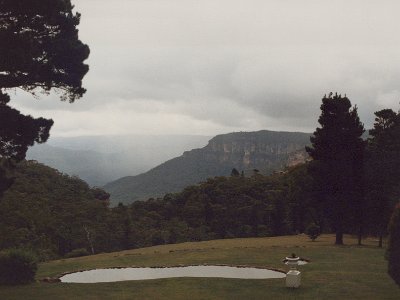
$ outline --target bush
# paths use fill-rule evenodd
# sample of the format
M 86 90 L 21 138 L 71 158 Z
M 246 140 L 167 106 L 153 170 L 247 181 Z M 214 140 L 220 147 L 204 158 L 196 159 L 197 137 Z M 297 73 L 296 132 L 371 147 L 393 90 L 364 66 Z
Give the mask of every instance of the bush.
M 40 248 L 36 249 L 35 248 L 34 254 L 35 252 L 35 257 L 36 257 L 38 262 L 42 262 L 47 261 L 54 260 L 59 258 L 59 255 L 56 254 L 57 250 L 45 248 L 46 249 Z
M 0 285 L 8 285 L 25 284 L 33 281 L 37 270 L 37 260 L 34 254 L 28 250 L 16 249 L 3 250 L 5 251 L 0 252 Z
M 396 207 L 392 215 L 389 226 L 389 243 L 387 252 L 388 266 L 388 272 L 391 277 L 396 283 L 396 284 L 400 286 L 400 258 L 399 260 L 400 254 L 400 202 Z
M 320 231 L 320 227 L 314 223 L 312 223 L 306 228 L 306 232 L 305 232 L 309 237 L 312 241 L 316 241 L 314 240 L 319 236 L 321 232 Z
M 71 258 L 85 256 L 91 255 L 90 254 L 86 248 L 78 248 L 80 249 L 75 249 L 70 252 L 66 254 L 65 255 L 66 258 Z

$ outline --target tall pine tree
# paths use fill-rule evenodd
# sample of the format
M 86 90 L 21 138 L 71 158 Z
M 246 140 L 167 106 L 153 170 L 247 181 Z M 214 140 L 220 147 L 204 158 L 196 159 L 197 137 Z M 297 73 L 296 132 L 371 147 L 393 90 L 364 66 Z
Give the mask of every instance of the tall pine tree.
M 369 217 L 375 221 L 370 224 L 371 232 L 379 235 L 379 246 L 383 247 L 383 237 L 387 232 L 387 228 L 390 216 L 393 210 L 394 205 L 400 194 L 398 187 L 398 183 L 400 179 L 400 115 L 390 109 L 384 109 L 379 111 L 375 112 L 375 121 L 373 129 L 369 131 L 370 137 L 368 140 L 366 163 L 366 168 L 368 193 L 367 194 Z
M 398 259 L 400 252 L 400 202 L 395 208 L 391 217 L 389 228 L 389 240 L 387 252 L 388 266 L 388 272 L 391 277 L 396 283 L 396 284 L 400 286 L 400 260 Z
M 42 118 L 35 119 L 30 116 L 24 115 L 9 105 L 10 98 L 7 90 L 19 88 L 34 95 L 39 91 L 47 94 L 54 89 L 60 96 L 61 100 L 67 100 L 72 103 L 87 91 L 82 87 L 82 79 L 90 68 L 84 62 L 89 56 L 89 47 L 79 40 L 77 27 L 80 21 L 80 13 L 73 13 L 73 6 L 70 0 L 0 0 L 0 158 L 12 159 L 19 161 L 23 159 L 29 146 L 36 142 L 41 143 L 47 141 L 53 121 Z M 0 170 L 0 195 L 10 184 L 4 170 Z
M 363 156 L 365 144 L 361 137 L 364 132 L 364 127 L 359 118 L 357 111 L 357 107 L 352 107 L 350 100 L 345 96 L 330 93 L 329 96 L 324 96 L 322 100 L 321 110 L 321 114 L 318 121 L 322 127 L 317 128 L 310 140 L 313 146 L 305 148 L 314 161 L 310 165 L 310 172 L 313 177 L 324 207 L 325 212 L 331 223 L 332 228 L 336 234 L 336 239 L 335 244 L 343 244 L 343 234 L 347 227 L 357 223 L 360 229 L 362 214 L 362 178 Z

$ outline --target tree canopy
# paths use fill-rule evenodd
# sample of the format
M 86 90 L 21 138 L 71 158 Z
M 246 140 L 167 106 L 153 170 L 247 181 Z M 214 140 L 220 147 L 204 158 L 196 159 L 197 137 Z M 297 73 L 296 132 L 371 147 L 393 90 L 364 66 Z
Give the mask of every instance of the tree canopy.
M 303 213 L 296 208 L 304 205 L 295 201 L 302 201 L 304 197 L 294 200 L 288 196 L 289 191 L 288 182 L 290 177 L 299 177 L 302 172 L 290 172 L 286 174 L 267 176 L 262 175 L 247 177 L 235 176 L 211 178 L 199 185 L 189 186 L 179 193 L 166 195 L 162 198 L 137 201 L 128 206 L 121 204 L 113 208 L 109 208 L 108 194 L 99 188 L 90 188 L 84 182 L 33 161 L 23 161 L 17 165 L 14 173 L 15 183 L 6 192 L 0 203 L 0 243 L 0 249 L 5 248 L 22 247 L 32 249 L 43 259 L 47 259 L 72 255 L 83 248 L 92 253 L 121 250 L 158 244 L 205 240 L 219 238 L 270 236 L 294 233 L 306 227 L 312 221 L 309 216 L 296 216 Z
M 357 107 L 352 108 L 350 100 L 346 97 L 332 93 L 322 99 L 321 114 L 318 120 L 322 127 L 316 129 L 311 139 L 312 147 L 307 147 L 306 150 L 314 160 L 310 168 L 311 173 L 314 178 L 320 192 L 321 201 L 323 201 L 325 209 L 330 215 L 331 222 L 336 234 L 336 244 L 343 244 L 343 232 L 346 220 L 352 219 L 350 216 L 352 211 L 356 211 L 355 207 L 360 208 L 359 202 L 361 197 L 360 192 L 362 184 L 360 181 L 361 171 L 363 164 L 363 151 L 365 144 L 362 138 L 364 127 L 358 116 Z
M 41 143 L 46 141 L 49 136 L 49 131 L 54 121 L 41 118 L 36 119 L 30 116 L 26 116 L 22 114 L 17 110 L 10 107 L 3 103 L 0 103 L 0 157 L 11 158 L 15 159 L 17 161 L 24 159 L 28 146 L 32 146 L 34 142 Z
M 9 106 L 10 98 L 7 90 L 19 88 L 37 97 L 37 91 L 47 94 L 54 89 L 59 95 L 61 100 L 68 100 L 73 102 L 84 94 L 85 90 L 82 86 L 82 79 L 88 71 L 88 65 L 82 63 L 88 58 L 89 48 L 79 40 L 77 27 L 80 21 L 80 13 L 74 13 L 70 0 L 0 0 L 0 157 L 21 161 L 25 156 L 27 148 L 35 143 L 44 143 L 48 138 L 53 121 L 24 115 L 17 110 Z M 0 170 L 0 195 L 9 185 L 4 170 Z
M 115 242 L 107 240 L 113 237 L 111 221 L 107 224 L 108 202 L 107 193 L 98 188 L 91 189 L 83 180 L 60 173 L 56 170 L 33 161 L 21 161 L 16 167 L 13 173 L 15 180 L 13 185 L 5 192 L 0 204 L 0 249 L 13 248 L 26 248 L 34 250 L 43 260 L 65 254 L 75 249 L 93 246 L 96 251 L 103 251 L 113 249 Z
M 375 121 L 373 129 L 369 131 L 370 135 L 368 142 L 366 161 L 366 176 L 368 191 L 366 199 L 370 214 L 368 218 L 373 218 L 374 222 L 370 226 L 370 231 L 375 234 L 379 234 L 379 244 L 382 248 L 383 237 L 387 232 L 388 222 L 394 206 L 400 195 L 398 188 L 398 183 L 400 179 L 400 115 L 390 109 L 384 109 L 379 111 L 375 112 Z
M 387 252 L 388 266 L 388 272 L 391 277 L 396 283 L 396 284 L 400 286 L 400 262 L 399 258 L 400 250 L 400 204 L 398 204 L 392 214 L 389 227 L 389 243 Z
M 63 101 L 67 99 L 71 102 L 85 94 L 85 90 L 82 86 L 82 79 L 88 71 L 88 65 L 82 63 L 89 57 L 89 48 L 79 40 L 77 27 L 80 21 L 80 14 L 72 12 L 73 7 L 70 0 L 0 0 L 0 89 L 19 88 L 34 94 L 37 89 L 47 92 L 54 88 L 61 92 L 60 96 Z

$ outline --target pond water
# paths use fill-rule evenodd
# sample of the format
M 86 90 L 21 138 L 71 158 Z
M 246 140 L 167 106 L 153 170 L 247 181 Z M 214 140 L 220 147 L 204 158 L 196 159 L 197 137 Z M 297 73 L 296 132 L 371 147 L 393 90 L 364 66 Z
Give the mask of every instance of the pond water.
M 126 268 L 100 269 L 78 272 L 65 275 L 60 278 L 61 282 L 70 283 L 86 283 L 109 282 L 113 282 L 131 280 L 141 280 L 167 278 L 178 277 L 213 277 L 228 278 L 251 279 L 285 278 L 286 274 L 281 272 L 266 269 L 242 267 L 218 266 L 185 266 L 187 267 L 145 268 Z

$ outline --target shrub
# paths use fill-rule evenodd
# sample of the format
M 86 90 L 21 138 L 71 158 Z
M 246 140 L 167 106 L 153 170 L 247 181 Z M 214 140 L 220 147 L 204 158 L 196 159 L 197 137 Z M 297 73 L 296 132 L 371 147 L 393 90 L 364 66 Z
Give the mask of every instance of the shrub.
M 66 258 L 71 258 L 85 256 L 91 255 L 90 254 L 86 248 L 78 248 L 80 249 L 75 249 L 65 255 Z
M 0 284 L 5 285 L 10 285 L 25 284 L 33 281 L 37 270 L 37 260 L 34 254 L 28 250 L 16 249 L 8 249 L 0 252 Z
M 321 232 L 320 231 L 320 227 L 314 223 L 311 223 L 306 229 L 306 233 L 312 241 L 316 241 L 314 240 L 319 236 Z
M 400 286 L 400 258 L 399 260 L 400 254 L 400 202 L 396 207 L 392 215 L 389 226 L 389 243 L 387 252 L 388 266 L 388 272 L 391 277 L 396 283 L 396 284 Z
M 35 252 L 35 257 L 36 257 L 38 262 L 42 262 L 47 261 L 54 260 L 60 257 L 56 254 L 57 250 L 47 248 L 43 249 L 44 248 L 37 248 L 39 249 L 35 249 L 34 254 Z
M 259 237 L 263 237 L 270 236 L 271 234 L 270 230 L 269 230 L 268 226 L 264 225 L 258 225 L 257 228 L 257 232 L 258 230 L 257 235 Z

